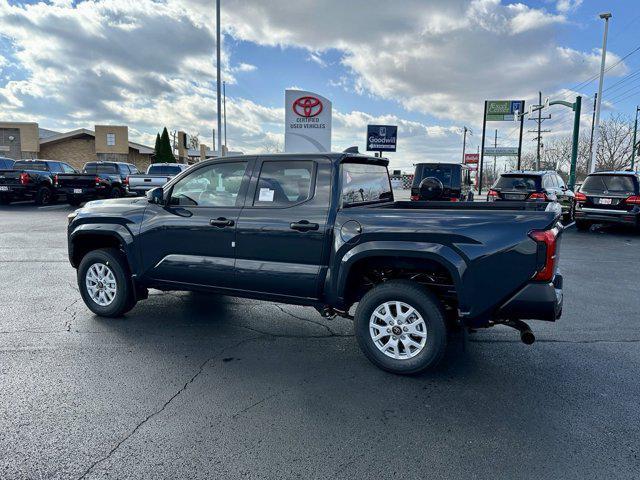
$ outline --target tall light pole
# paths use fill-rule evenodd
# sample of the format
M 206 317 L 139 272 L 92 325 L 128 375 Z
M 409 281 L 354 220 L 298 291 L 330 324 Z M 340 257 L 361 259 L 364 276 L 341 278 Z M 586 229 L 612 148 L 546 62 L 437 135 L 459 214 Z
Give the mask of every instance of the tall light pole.
M 635 164 L 635 159 L 636 147 L 637 139 L 638 117 L 638 113 L 640 110 L 640 106 L 636 106 L 634 130 L 632 145 L 631 171 L 632 170 L 634 170 Z
M 465 125 L 463 128 L 463 140 L 462 159 L 462 164 L 466 163 L 465 162 L 465 158 L 466 142 L 466 137 L 468 129 Z
M 221 52 L 220 15 L 220 0 L 216 0 L 216 51 L 217 99 L 217 127 L 218 147 L 220 152 L 220 156 L 223 156 L 222 141 L 222 119 L 221 96 Z
M 223 113 L 224 119 L 223 117 L 224 127 L 224 148 L 228 150 L 227 141 L 227 128 L 226 107 L 226 82 L 223 82 Z
M 594 173 L 596 166 L 597 151 L 599 138 L 599 122 L 601 105 L 604 74 L 606 57 L 606 49 L 609 19 L 612 17 L 612 13 L 607 12 L 599 15 L 600 18 L 605 20 L 605 25 L 604 30 L 601 63 L 599 83 L 597 98 L 594 128 L 594 137 L 593 146 L 596 147 L 592 149 L 589 169 L 589 173 Z

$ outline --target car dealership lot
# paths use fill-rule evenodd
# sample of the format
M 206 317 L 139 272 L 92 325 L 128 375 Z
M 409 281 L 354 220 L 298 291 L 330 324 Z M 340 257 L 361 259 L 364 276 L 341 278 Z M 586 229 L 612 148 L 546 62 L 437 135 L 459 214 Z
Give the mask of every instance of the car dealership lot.
M 637 478 L 640 473 L 640 412 L 637 407 L 640 396 L 640 297 L 637 293 L 639 235 L 626 230 L 608 228 L 584 234 L 571 229 L 564 233 L 560 263 L 565 277 L 565 315 L 555 324 L 530 322 L 539 340 L 530 348 L 520 343 L 516 332 L 505 328 L 478 332 L 451 344 L 444 364 L 435 371 L 414 377 L 399 377 L 382 372 L 368 362 L 354 343 L 349 320 L 323 320 L 313 309 L 236 299 L 156 292 L 121 320 L 98 319 L 86 309 L 76 289 L 75 273 L 66 260 L 66 215 L 74 209 L 66 205 L 38 208 L 28 203 L 0 207 L 0 433 L 0 478 L 343 478 L 494 477 L 509 478 Z

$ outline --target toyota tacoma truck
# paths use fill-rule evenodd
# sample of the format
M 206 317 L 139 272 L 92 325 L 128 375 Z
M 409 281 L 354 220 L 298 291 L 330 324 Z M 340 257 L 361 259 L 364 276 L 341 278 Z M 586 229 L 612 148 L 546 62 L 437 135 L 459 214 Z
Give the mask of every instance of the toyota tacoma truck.
M 148 166 L 146 174 L 130 175 L 127 179 L 127 189 L 129 193 L 136 195 L 144 195 L 150 189 L 162 186 L 169 181 L 176 175 L 187 169 L 189 165 L 178 163 L 155 163 Z
M 473 329 L 502 324 L 518 329 L 525 344 L 534 342 L 533 334 L 523 319 L 555 321 L 562 312 L 562 277 L 558 270 L 559 245 L 562 231 L 559 206 L 552 202 L 446 202 L 394 201 L 386 159 L 361 155 L 350 149 L 345 153 L 317 154 L 289 154 L 229 157 L 202 162 L 173 178 L 166 186 L 149 191 L 147 197 L 95 201 L 69 215 L 68 246 L 70 263 L 76 270 L 80 293 L 87 307 L 100 317 L 122 316 L 148 295 L 148 289 L 200 291 L 314 307 L 325 317 L 341 316 L 354 319 L 355 336 L 364 354 L 376 365 L 388 371 L 403 374 L 414 373 L 437 364 L 444 354 L 448 330 L 464 328 Z
M 63 162 L 48 160 L 20 160 L 15 162 L 11 168 L 0 170 L 0 204 L 8 204 L 13 201 L 34 200 L 37 205 L 48 205 L 56 201 L 61 194 L 54 181 L 56 175 L 64 173 L 75 173 L 76 169 Z
M 108 162 L 98 161 L 96 162 L 89 162 L 84 165 L 82 173 L 66 174 L 58 174 L 54 179 L 55 185 L 60 192 L 66 195 L 67 201 L 70 205 L 77 206 L 85 201 L 102 198 L 119 198 L 127 195 L 127 176 L 139 173 L 135 165 L 121 162 Z

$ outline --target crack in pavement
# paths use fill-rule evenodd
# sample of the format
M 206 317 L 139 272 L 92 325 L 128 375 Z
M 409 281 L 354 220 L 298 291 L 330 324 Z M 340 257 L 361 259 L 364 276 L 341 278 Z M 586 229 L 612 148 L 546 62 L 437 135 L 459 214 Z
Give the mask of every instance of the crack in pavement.
M 267 401 L 285 392 L 288 389 L 284 389 L 271 395 L 269 395 L 256 402 L 251 405 L 247 406 L 246 408 L 242 409 L 235 413 L 230 418 L 235 419 L 242 414 Z
M 69 309 L 73 307 L 80 299 L 77 298 L 72 302 L 64 308 L 63 312 L 67 313 L 71 315 L 71 319 L 64 322 L 65 331 L 70 332 L 73 322 L 75 322 L 78 312 L 77 310 L 73 310 L 72 312 L 69 312 Z
M 230 346 L 224 348 L 215 355 L 206 359 L 199 367 L 195 374 L 176 392 L 158 409 L 148 415 L 140 422 L 123 438 L 111 449 L 107 455 L 97 460 L 90 465 L 78 479 L 81 480 L 91 473 L 95 467 L 107 460 L 130 438 L 144 425 L 150 420 L 164 411 L 171 403 L 174 399 L 187 390 L 188 386 L 193 383 L 204 370 L 207 365 L 218 358 L 229 349 L 236 348 L 243 344 L 257 339 L 259 337 L 254 337 L 245 339 Z
M 327 325 L 317 321 L 301 317 L 294 314 L 285 309 L 284 307 L 279 304 L 273 304 L 284 313 L 296 319 L 318 325 L 324 328 L 331 334 L 334 336 L 344 336 L 335 332 Z M 351 336 L 353 335 L 348 335 Z

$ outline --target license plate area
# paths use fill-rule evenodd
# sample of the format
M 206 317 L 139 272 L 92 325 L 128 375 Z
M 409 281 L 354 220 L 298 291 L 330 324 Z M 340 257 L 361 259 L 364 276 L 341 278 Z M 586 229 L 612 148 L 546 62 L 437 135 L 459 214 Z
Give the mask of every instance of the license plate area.
M 0 186 L 0 191 L 9 191 L 9 187 L 7 186 Z
M 504 199 L 509 200 L 524 200 L 526 197 L 526 195 L 521 194 L 505 193 L 502 195 Z
M 82 194 L 83 192 L 83 190 L 78 188 L 74 188 L 73 191 L 74 194 Z
M 613 199 L 609 198 L 599 198 L 598 200 L 598 204 L 601 205 L 612 205 L 616 203 L 613 203 Z

